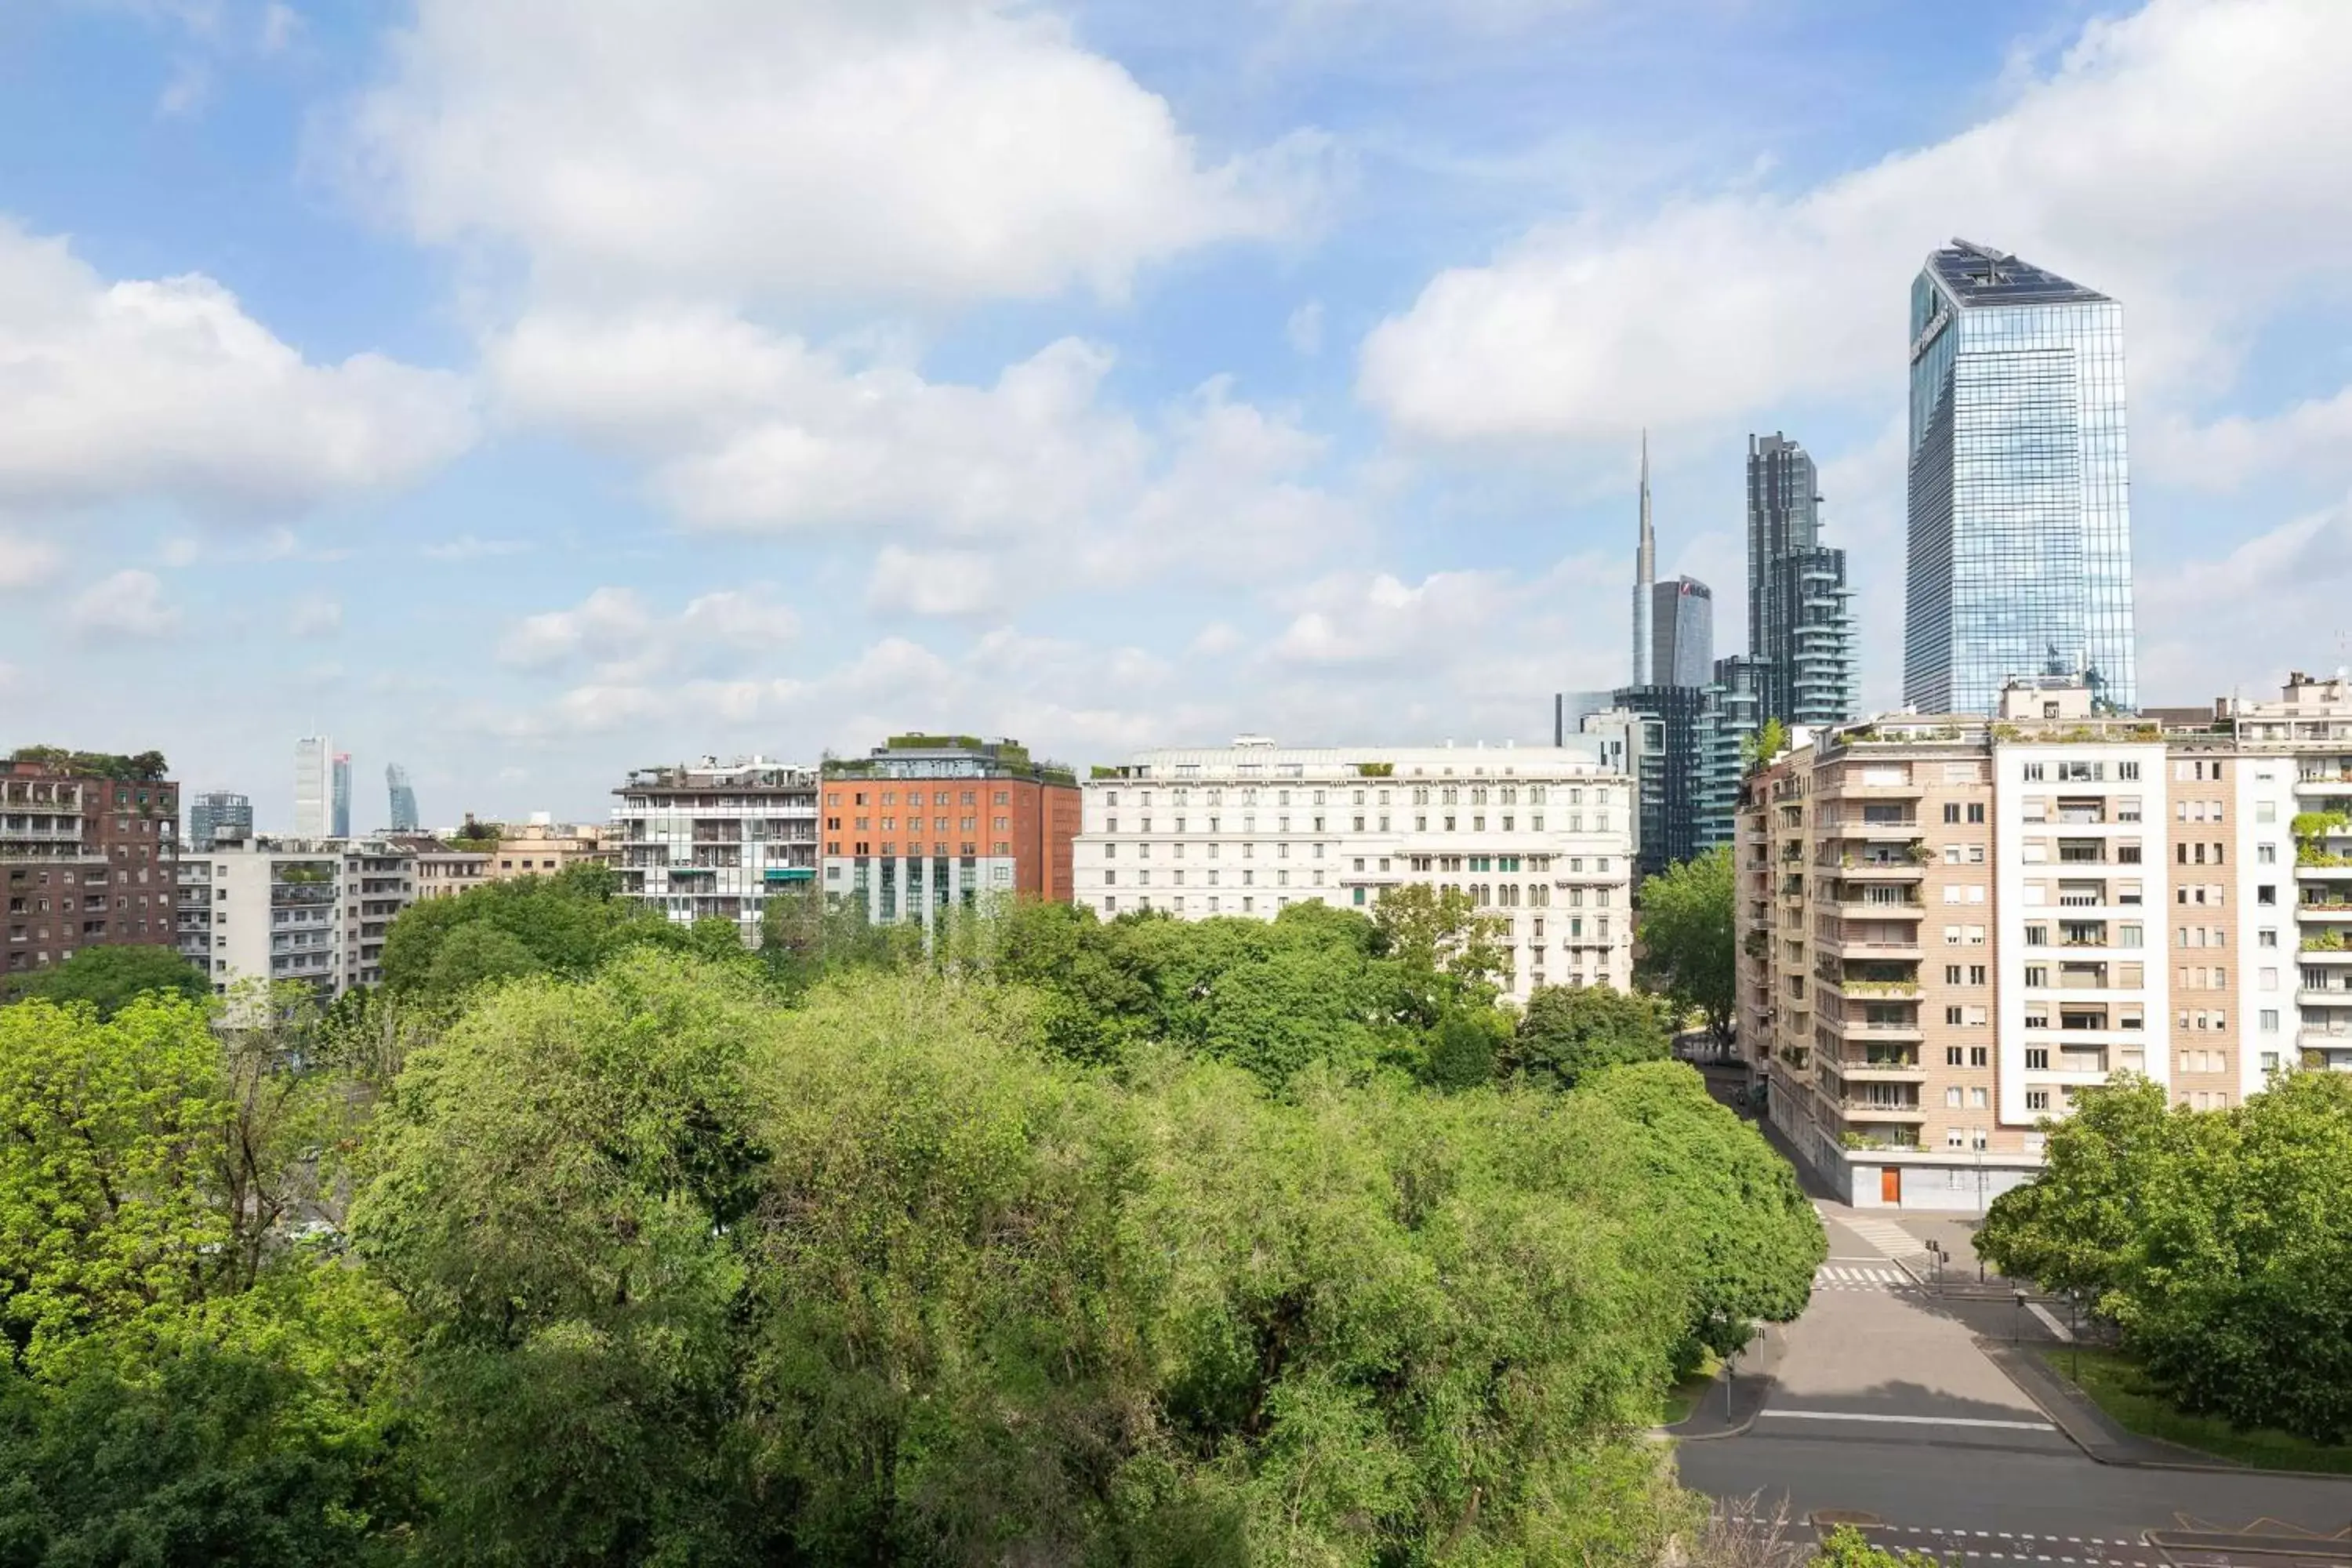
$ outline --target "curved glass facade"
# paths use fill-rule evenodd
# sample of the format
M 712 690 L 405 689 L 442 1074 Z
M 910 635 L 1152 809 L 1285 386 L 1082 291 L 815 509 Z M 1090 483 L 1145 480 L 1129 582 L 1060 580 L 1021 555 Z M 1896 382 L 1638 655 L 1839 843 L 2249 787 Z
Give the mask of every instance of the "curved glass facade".
M 2050 672 L 2091 678 L 2105 702 L 2126 710 L 2137 705 L 2126 421 L 2126 387 L 2120 305 L 2103 295 L 1987 248 L 1958 243 L 1933 255 L 1913 286 L 1905 697 L 1920 712 L 1991 712 L 2006 679 Z

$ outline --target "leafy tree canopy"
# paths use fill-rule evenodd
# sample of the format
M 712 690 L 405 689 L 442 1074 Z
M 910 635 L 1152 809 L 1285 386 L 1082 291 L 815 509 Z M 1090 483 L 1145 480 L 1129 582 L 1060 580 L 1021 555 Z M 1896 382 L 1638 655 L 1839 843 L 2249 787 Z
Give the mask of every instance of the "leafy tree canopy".
M 452 898 L 428 900 L 411 906 L 394 920 L 385 940 L 383 966 L 387 989 L 415 999 L 446 1005 L 481 983 L 531 974 L 585 975 L 619 951 L 642 944 L 683 949 L 697 940 L 643 903 L 618 896 L 618 875 L 608 866 L 581 862 L 554 874 L 485 884 Z
M 2163 1087 L 2133 1077 L 2081 1095 L 2073 1116 L 2051 1125 L 2042 1176 L 1994 1200 L 1977 1245 L 2005 1271 L 2083 1294 L 2116 1324 L 2157 1386 L 2189 1411 L 2220 1414 L 2242 1427 L 2273 1426 L 2324 1443 L 2352 1437 L 2352 1079 L 2308 1071 L 2274 1077 L 2266 1089 L 2225 1110 L 2200 1112 L 2167 1107 Z
M 1513 1071 L 1558 1089 L 1573 1089 L 1590 1076 L 1612 1066 L 1665 1060 L 1671 1053 L 1672 1009 L 1661 999 L 1640 993 L 1621 993 L 1609 986 L 1570 987 L 1541 987 L 1532 994 L 1508 1047 L 1507 1064 Z
M 1669 995 L 1683 1007 L 1702 1012 L 1717 1044 L 1729 1042 L 1736 1000 L 1733 862 L 1730 848 L 1720 846 L 1643 881 L 1639 900 L 1636 979 Z
M 58 1004 L 88 1003 L 103 1017 L 114 1015 L 141 994 L 155 993 L 199 1001 L 212 994 L 208 978 L 174 950 L 158 945 L 127 943 L 80 948 L 60 964 L 14 984 L 15 995 L 40 997 Z

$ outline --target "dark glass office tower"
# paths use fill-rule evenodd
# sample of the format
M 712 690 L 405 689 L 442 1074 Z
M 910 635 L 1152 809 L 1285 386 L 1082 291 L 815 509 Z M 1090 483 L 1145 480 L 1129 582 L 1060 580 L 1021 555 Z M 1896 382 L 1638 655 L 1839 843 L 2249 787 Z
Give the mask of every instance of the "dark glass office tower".
M 1714 658 L 1712 638 L 1712 594 L 1707 585 L 1692 578 L 1680 577 L 1652 584 L 1652 649 L 1650 684 L 1702 687 L 1711 679 Z
M 2089 679 L 2104 706 L 2129 711 L 2137 702 L 2121 307 L 2106 296 L 1991 248 L 1958 240 L 1930 257 L 1912 286 L 1905 698 L 1920 711 L 1992 712 L 2006 679 L 2056 669 Z

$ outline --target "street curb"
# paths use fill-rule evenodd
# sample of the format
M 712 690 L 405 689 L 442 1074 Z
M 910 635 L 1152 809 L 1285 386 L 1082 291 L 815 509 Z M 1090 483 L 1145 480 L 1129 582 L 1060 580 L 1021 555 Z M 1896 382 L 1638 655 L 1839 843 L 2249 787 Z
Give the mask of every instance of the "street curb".
M 1677 1443 L 1715 1441 L 1746 1435 L 1760 1416 L 1761 1407 L 1736 1426 L 1718 1431 L 1697 1433 L 1685 1433 L 1673 1426 L 1657 1426 L 1648 1429 L 1653 1436 Z
M 2069 1425 L 2068 1416 L 2054 1409 L 2029 1377 L 2020 1377 L 2011 1368 L 2010 1357 L 2028 1354 L 1978 1335 L 1972 1335 L 1980 1351 L 2047 1416 L 2061 1434 L 2093 1462 L 2111 1468 L 2305 1479 L 2346 1479 L 2339 1472 L 2279 1469 L 2216 1461 L 2209 1463 L 2122 1458 L 2101 1453 L 2084 1441 Z M 2045 1373 L 2068 1400 L 2076 1397 L 2054 1371 Z M 2130 1434 L 2134 1440 L 2153 1443 L 2164 1441 Z M 2109 1419 L 2098 1412 L 2100 1420 Z

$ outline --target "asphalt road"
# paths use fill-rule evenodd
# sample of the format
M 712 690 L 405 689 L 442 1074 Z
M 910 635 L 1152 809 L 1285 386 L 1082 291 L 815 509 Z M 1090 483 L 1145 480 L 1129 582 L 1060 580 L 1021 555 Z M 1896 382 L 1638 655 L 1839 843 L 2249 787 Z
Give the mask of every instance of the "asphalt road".
M 1873 1536 L 1885 1545 L 1927 1550 L 1969 1568 L 2011 1568 L 2014 1564 L 2149 1563 L 2218 1568 L 2226 1562 L 2284 1568 L 2352 1563 L 2352 1479 L 2128 1468 L 2093 1462 L 1979 1349 L 1967 1321 L 1988 1308 L 1955 1308 L 1894 1280 L 1880 1244 L 1895 1245 L 1874 1214 L 1858 1232 L 1830 1206 L 1831 1255 L 1807 1313 L 1786 1331 L 1758 1418 L 1746 1435 L 1682 1445 L 1678 1458 L 1685 1484 L 1718 1498 L 1786 1506 L 1800 1520 L 1822 1511 L 1858 1514 L 1878 1521 Z M 2302 1556 L 2214 1548 L 2190 1552 L 2147 1543 L 2148 1531 L 2240 1531 L 2262 1520 L 2345 1541 L 2294 1548 Z M 1997 1306 L 1980 1329 L 2009 1321 Z

